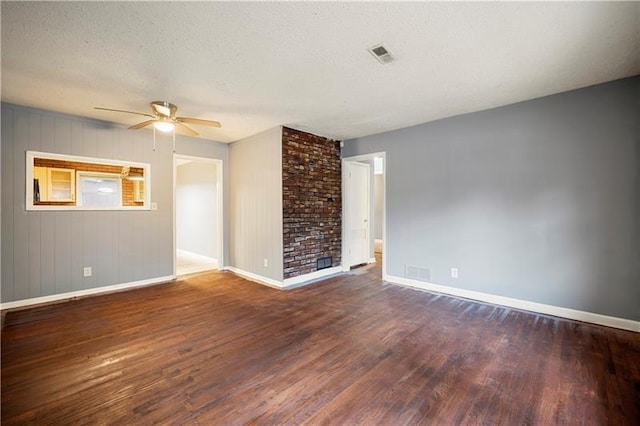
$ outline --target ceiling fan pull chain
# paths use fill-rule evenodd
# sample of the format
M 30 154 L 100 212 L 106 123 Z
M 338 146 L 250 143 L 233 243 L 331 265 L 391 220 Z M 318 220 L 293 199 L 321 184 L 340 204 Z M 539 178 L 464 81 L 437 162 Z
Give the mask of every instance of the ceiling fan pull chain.
M 175 134 L 176 136 L 175 126 L 172 132 L 173 134 L 173 153 L 177 152 L 176 151 L 176 138 Z
M 156 149 L 156 130 L 154 125 L 153 130 L 153 150 L 155 153 Z

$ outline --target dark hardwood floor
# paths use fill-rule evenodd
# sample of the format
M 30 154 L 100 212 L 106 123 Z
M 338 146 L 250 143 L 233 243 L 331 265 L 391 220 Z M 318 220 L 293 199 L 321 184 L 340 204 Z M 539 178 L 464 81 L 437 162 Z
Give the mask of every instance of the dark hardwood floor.
M 539 424 L 640 425 L 640 334 L 564 320 L 383 284 L 377 267 L 287 292 L 277 291 L 225 273 L 212 273 L 169 284 L 7 313 L 2 334 L 2 424 L 282 424 L 493 424 L 510 425 Z

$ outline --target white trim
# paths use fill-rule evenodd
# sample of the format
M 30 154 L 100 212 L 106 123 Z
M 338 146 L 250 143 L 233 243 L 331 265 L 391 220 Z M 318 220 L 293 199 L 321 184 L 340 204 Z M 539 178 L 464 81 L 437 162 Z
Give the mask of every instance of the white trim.
M 47 303 L 74 299 L 79 297 L 95 295 L 112 292 L 165 283 L 175 280 L 176 277 L 172 275 L 137 281 L 89 289 L 82 290 L 59 294 L 7 302 L 0 304 L 0 309 L 3 310 L 29 306 Z
M 283 289 L 284 287 L 283 283 L 279 281 L 266 277 L 256 274 L 239 269 L 231 266 L 226 266 L 224 269 L 251 281 L 274 288 L 279 289 Z
M 310 273 L 286 279 L 283 282 L 283 288 L 289 289 L 302 286 L 316 282 L 341 273 L 343 272 L 342 266 L 337 266 L 335 267 L 327 268 Z
M 295 288 L 310 284 L 332 276 L 339 275 L 342 271 L 342 267 L 338 266 L 286 279 L 283 282 L 256 274 L 239 269 L 231 266 L 228 266 L 222 269 L 227 270 L 251 281 L 274 288 L 282 290 L 286 290 Z
M 446 286 L 389 275 L 384 280 L 391 283 L 414 288 L 431 292 L 436 292 L 459 297 L 471 299 L 483 302 L 505 306 L 564 318 L 617 328 L 636 332 L 640 332 L 640 321 L 637 321 L 567 308 L 496 295 Z
M 63 154 L 46 152 L 34 151 L 28 150 L 30 151 L 26 151 L 28 156 L 49 159 L 84 162 L 85 163 L 99 164 L 99 165 L 108 163 L 108 165 L 125 166 L 131 166 L 139 168 L 144 168 L 150 165 L 148 163 L 102 158 L 81 156 L 70 154 Z
M 224 162 L 220 159 L 179 154 L 174 152 L 173 157 L 173 254 L 173 272 L 176 276 L 177 245 L 176 230 L 177 226 L 176 219 L 176 200 L 177 178 L 177 159 L 185 159 L 197 162 L 211 163 L 216 165 L 216 190 L 217 228 L 217 255 L 218 269 L 223 270 L 225 265 L 224 252 L 224 186 L 223 182 L 224 176 L 223 172 Z
M 346 251 L 348 235 L 346 231 L 345 221 L 348 198 L 345 188 L 346 176 L 345 178 L 346 168 L 345 163 L 352 161 L 358 162 L 365 160 L 371 160 L 377 157 L 383 157 L 383 167 L 384 173 L 382 174 L 383 188 L 383 210 L 382 233 L 382 274 L 383 280 L 387 275 L 387 253 L 388 255 L 386 231 L 387 216 L 386 201 L 387 187 L 386 183 L 387 179 L 387 165 L 386 152 L 376 152 L 365 154 L 342 158 L 342 192 L 343 196 L 342 211 L 342 217 L 343 217 L 341 234 L 342 236 L 342 249 L 343 259 L 342 268 L 343 272 L 347 272 L 351 269 L 347 264 L 345 255 Z
M 25 182 L 26 186 L 25 201 L 25 210 L 30 211 L 61 211 L 65 210 L 88 211 L 125 211 L 130 210 L 143 211 L 147 211 L 151 210 L 150 194 L 151 192 L 151 164 L 147 163 L 90 157 L 34 151 L 26 151 L 26 174 Z M 76 205 L 34 205 L 33 200 L 33 182 L 28 178 L 33 177 L 34 159 L 39 158 L 68 161 L 72 161 L 95 164 L 136 167 L 144 169 L 145 183 L 145 198 L 143 206 L 91 207 Z

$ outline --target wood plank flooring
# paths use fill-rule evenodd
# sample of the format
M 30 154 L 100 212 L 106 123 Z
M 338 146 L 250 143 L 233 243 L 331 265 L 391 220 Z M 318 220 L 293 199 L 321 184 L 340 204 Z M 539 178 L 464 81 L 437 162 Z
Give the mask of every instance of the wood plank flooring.
M 585 324 L 388 285 L 379 281 L 379 267 L 360 274 L 345 275 L 284 293 L 223 273 L 212 273 L 169 284 L 7 313 L 2 333 L 1 406 L 2 424 L 266 424 L 351 424 L 512 425 L 535 424 L 640 425 L 640 334 Z

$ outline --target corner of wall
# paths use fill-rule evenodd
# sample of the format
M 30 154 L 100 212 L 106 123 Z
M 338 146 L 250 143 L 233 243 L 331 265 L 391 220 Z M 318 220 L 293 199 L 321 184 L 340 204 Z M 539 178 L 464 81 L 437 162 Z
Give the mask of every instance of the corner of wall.
M 231 143 L 229 151 L 229 180 L 230 184 L 229 209 L 230 246 L 229 267 L 276 281 L 282 281 L 282 177 L 281 128 L 278 126 L 256 135 Z

